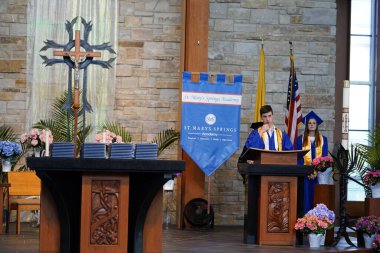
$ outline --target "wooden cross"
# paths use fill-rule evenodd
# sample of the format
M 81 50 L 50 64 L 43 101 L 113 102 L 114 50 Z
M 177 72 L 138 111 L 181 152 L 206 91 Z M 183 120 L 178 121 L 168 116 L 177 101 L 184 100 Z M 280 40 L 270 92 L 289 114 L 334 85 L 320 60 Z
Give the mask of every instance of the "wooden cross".
M 74 103 L 73 107 L 74 111 L 74 131 L 73 135 L 74 147 L 74 156 L 76 159 L 77 155 L 77 139 L 78 139 L 77 135 L 78 115 L 78 111 L 80 107 L 79 102 L 79 63 L 81 59 L 89 57 L 99 57 L 101 56 L 101 52 L 94 52 L 80 51 L 81 46 L 80 45 L 80 30 L 76 30 L 75 33 L 75 44 L 74 51 L 53 51 L 53 55 L 56 56 L 70 57 L 74 57 L 75 76 L 74 87 Z
M 56 56 L 74 56 L 75 61 L 78 62 L 80 61 L 81 57 L 85 57 L 83 58 L 90 57 L 101 57 L 101 52 L 94 52 L 80 51 L 80 30 L 76 30 L 75 33 L 75 50 L 73 51 L 53 51 L 53 55 Z

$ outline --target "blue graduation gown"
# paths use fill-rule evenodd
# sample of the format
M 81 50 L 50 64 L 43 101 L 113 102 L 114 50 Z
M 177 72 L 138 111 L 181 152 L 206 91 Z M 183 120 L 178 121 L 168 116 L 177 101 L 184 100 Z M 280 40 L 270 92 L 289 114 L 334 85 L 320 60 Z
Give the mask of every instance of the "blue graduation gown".
M 265 145 L 258 131 L 258 129 L 254 129 L 250 134 L 247 139 L 245 146 L 248 148 L 255 148 L 264 149 Z M 293 146 L 289 138 L 286 133 L 282 130 L 282 150 L 293 150 Z M 275 134 L 272 134 L 272 136 L 269 140 L 269 150 L 276 150 L 275 147 L 275 141 L 274 143 Z
M 304 212 L 305 214 L 314 207 L 313 203 L 314 199 L 314 185 L 318 183 L 317 178 L 313 179 L 315 180 L 309 180 L 306 176 L 304 179 Z M 328 156 L 328 142 L 327 137 L 323 136 L 322 156 Z M 303 139 L 303 135 L 301 135 L 297 137 L 296 142 L 296 150 L 302 150 Z M 316 158 L 316 153 L 315 144 L 313 141 L 311 144 L 311 154 L 312 160 Z M 304 165 L 304 161 L 303 156 L 302 158 L 298 160 L 298 165 Z

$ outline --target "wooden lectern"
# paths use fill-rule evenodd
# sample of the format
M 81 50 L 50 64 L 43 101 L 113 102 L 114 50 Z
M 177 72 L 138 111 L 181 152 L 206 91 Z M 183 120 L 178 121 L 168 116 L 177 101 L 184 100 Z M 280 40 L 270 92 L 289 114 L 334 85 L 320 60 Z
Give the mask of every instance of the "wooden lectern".
M 246 216 L 244 223 L 244 242 L 249 244 L 272 245 L 296 245 L 296 233 L 294 227 L 297 217 L 302 217 L 303 213 L 303 188 L 304 177 L 312 173 L 314 167 L 310 166 L 297 166 L 297 157 L 306 154 L 309 150 L 301 151 L 272 151 L 250 148 L 241 156 L 241 160 L 253 160 L 254 164 L 241 163 L 238 167 L 241 168 L 241 174 L 248 176 L 248 181 L 246 184 L 246 204 L 245 208 Z M 297 244 L 302 244 L 302 235 L 297 235 Z

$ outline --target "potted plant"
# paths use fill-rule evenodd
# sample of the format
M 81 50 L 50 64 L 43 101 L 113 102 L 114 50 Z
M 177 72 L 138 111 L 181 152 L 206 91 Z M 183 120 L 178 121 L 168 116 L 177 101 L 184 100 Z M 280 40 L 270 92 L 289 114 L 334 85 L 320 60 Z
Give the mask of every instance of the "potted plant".
M 378 232 L 380 232 L 380 217 L 375 216 L 371 215 L 371 216 L 360 217 L 357 221 L 356 223 L 356 227 L 357 231 L 359 231 L 363 233 L 364 242 L 365 244 L 365 248 L 370 248 L 372 247 L 372 243 L 374 240 Z
M 373 248 L 375 252 L 380 252 L 380 234 L 377 234 L 372 244 L 372 248 Z
M 298 218 L 294 228 L 298 230 L 302 231 L 303 234 L 308 235 L 310 247 L 320 247 L 322 238 L 326 231 L 328 229 L 332 227 L 335 219 L 335 214 L 330 210 L 323 204 L 318 204 L 315 208 L 306 213 L 302 218 Z
M 53 141 L 53 135 L 49 133 L 48 135 L 46 129 L 40 130 L 36 128 L 34 128 L 27 132 L 25 133 L 20 136 L 20 143 L 24 145 L 28 148 L 33 148 L 35 158 L 36 157 L 40 157 L 41 153 L 44 148 L 47 141 L 48 141 L 50 145 Z
M 380 184 L 378 184 L 380 180 L 379 176 L 380 174 L 380 125 L 377 125 L 374 131 L 368 135 L 368 139 L 369 145 L 357 144 L 357 148 L 362 159 L 366 162 L 368 166 L 364 166 L 364 165 L 357 169 L 359 174 L 361 175 L 362 180 L 364 184 L 368 186 L 368 190 L 371 189 L 372 191 L 372 197 L 377 196 L 375 197 L 380 197 L 380 193 L 375 189 L 380 188 Z
M 313 159 L 312 163 L 314 167 L 314 174 L 317 174 L 319 184 L 329 184 L 331 173 L 333 172 L 332 168 L 333 170 L 334 163 L 332 158 L 328 156 L 323 156 L 325 157 L 318 157 L 314 159 Z
M 2 162 L 2 170 L 3 172 L 7 172 L 11 171 L 12 165 L 15 161 L 16 157 L 22 153 L 22 150 L 20 146 L 16 142 L 6 141 L 0 141 L 0 154 Z

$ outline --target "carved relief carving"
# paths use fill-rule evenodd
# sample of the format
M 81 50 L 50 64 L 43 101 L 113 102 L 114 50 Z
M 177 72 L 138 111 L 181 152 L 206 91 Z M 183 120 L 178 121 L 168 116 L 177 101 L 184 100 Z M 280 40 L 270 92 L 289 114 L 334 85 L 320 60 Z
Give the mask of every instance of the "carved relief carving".
M 285 233 L 289 232 L 289 220 L 290 198 L 290 182 L 268 182 L 268 203 L 267 226 L 267 231 L 271 233 Z
M 120 182 L 119 180 L 93 180 L 91 187 L 91 216 L 90 239 L 90 243 L 96 245 L 118 245 L 119 210 L 119 204 Z

